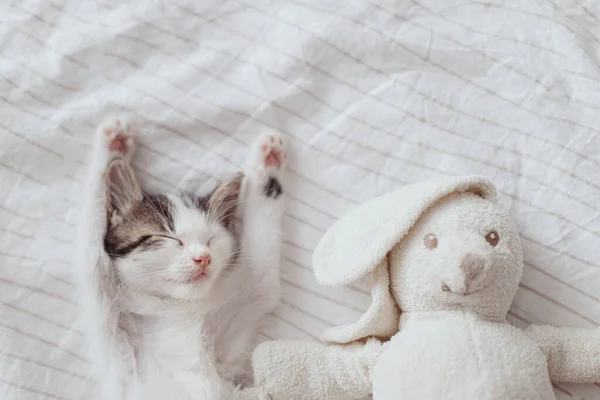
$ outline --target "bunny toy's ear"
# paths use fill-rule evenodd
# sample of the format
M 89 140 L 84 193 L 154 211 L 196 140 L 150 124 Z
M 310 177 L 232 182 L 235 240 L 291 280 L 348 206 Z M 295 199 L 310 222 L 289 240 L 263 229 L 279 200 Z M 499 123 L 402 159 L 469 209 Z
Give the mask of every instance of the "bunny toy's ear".
M 394 268 L 387 264 L 387 254 L 408 232 L 422 214 L 430 207 L 445 196 L 455 192 L 471 192 L 495 202 L 496 192 L 491 182 L 479 176 L 464 176 L 462 177 L 446 177 L 408 186 L 386 195 L 374 199 L 358 207 L 336 222 L 325 234 L 317 246 L 313 256 L 313 267 L 315 276 L 318 282 L 327 286 L 341 286 L 350 284 L 368 276 L 373 279 L 372 289 L 373 303 L 359 321 L 349 326 L 334 328 L 324 333 L 324 340 L 339 343 L 345 343 L 371 336 L 389 337 L 398 331 L 399 310 L 390 292 L 388 268 Z
M 338 326 L 327 330 L 321 335 L 321 339 L 326 342 L 335 343 L 348 343 L 368 337 L 376 337 L 380 339 L 385 340 L 394 335 L 398 330 L 400 311 L 393 297 L 389 288 L 388 260 L 386 256 L 380 264 L 370 273 L 364 278 L 369 280 L 368 283 L 371 289 L 372 302 L 368 308 L 358 321 L 348 325 Z

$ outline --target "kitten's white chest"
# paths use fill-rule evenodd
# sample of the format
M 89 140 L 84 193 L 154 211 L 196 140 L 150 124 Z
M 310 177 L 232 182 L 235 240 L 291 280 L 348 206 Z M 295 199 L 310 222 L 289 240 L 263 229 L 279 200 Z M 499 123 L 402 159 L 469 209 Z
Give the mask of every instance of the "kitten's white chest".
M 196 387 L 206 378 L 202 364 L 208 362 L 210 358 L 206 356 L 205 350 L 202 344 L 202 331 L 197 319 L 190 318 L 182 320 L 162 321 L 157 321 L 145 324 L 140 330 L 141 334 L 138 350 L 138 378 L 139 386 L 138 391 L 142 398 L 151 400 L 168 398 L 189 399 L 196 398 L 198 391 Z
M 494 323 L 480 320 L 468 315 L 456 313 L 449 317 L 410 319 L 403 323 L 399 334 L 393 337 L 377 361 L 372 373 L 374 398 L 378 400 L 395 400 L 401 398 L 441 400 L 547 400 L 555 398 L 549 378 L 546 359 L 538 346 L 521 331 L 505 323 Z
M 143 352 L 151 359 L 157 359 L 166 364 L 182 368 L 191 368 L 198 363 L 198 355 L 202 347 L 202 328 L 197 319 L 191 319 L 187 321 L 174 321 L 170 323 L 166 321 L 161 322 L 159 326 L 148 326 L 144 328 L 143 337 Z

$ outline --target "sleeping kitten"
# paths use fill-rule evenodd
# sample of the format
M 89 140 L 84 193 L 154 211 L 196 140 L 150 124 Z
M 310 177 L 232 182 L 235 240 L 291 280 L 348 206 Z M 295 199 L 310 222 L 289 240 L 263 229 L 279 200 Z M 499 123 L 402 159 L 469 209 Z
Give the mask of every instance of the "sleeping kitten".
M 279 297 L 279 265 L 283 203 L 281 180 L 286 158 L 283 139 L 276 133 L 262 134 L 251 147 L 245 174 L 236 175 L 222 183 L 211 193 L 203 197 L 191 195 L 149 195 L 140 188 L 128 161 L 133 152 L 136 138 L 126 121 L 111 116 L 98 129 L 80 230 L 82 302 L 85 315 L 89 322 L 92 355 L 99 368 L 98 378 L 102 389 L 101 399 L 186 400 L 216 400 L 242 398 L 242 392 L 235 387 L 251 376 L 249 359 L 261 318 L 273 309 Z

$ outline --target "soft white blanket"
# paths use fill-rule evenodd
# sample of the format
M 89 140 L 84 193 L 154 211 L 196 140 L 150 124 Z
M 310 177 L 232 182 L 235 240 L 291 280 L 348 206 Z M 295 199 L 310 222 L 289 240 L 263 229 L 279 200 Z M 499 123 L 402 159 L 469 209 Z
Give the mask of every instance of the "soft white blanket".
M 262 126 L 274 127 L 288 135 L 291 153 L 283 262 L 283 304 L 264 330 L 264 338 L 314 339 L 327 327 L 355 320 L 370 301 L 362 288 L 332 290 L 317 286 L 310 269 L 311 251 L 329 225 L 356 204 L 404 185 L 438 175 L 480 173 L 492 178 L 500 189 L 500 203 L 509 208 L 522 233 L 527 263 L 524 281 L 510 317 L 519 326 L 530 321 L 585 327 L 600 325 L 600 99 L 600 3 L 592 0 L 542 0 L 522 2 L 506 0 L 213 0 L 77 2 L 5 0 L 0 6 L 0 393 L 2 399 L 83 399 L 93 389 L 70 271 L 78 267 L 70 262 L 80 186 L 95 126 L 107 113 L 129 112 L 144 120 L 148 130 L 134 164 L 146 186 L 195 189 L 241 167 L 246 147 Z M 600 386 L 558 386 L 560 398 L 600 399 Z

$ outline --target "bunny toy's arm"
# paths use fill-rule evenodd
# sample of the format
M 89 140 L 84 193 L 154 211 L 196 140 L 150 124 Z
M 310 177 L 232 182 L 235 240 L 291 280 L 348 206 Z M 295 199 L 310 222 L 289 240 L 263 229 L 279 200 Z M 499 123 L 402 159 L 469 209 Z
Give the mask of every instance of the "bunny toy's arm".
M 555 382 L 589 383 L 600 382 L 600 328 L 590 329 L 531 325 L 525 332 L 537 342 L 547 357 L 551 380 Z
M 258 346 L 254 353 L 252 362 L 255 376 L 255 384 L 268 393 L 272 400 L 319 400 L 336 399 L 341 397 L 357 399 L 367 396 L 371 391 L 370 370 L 381 350 L 382 343 L 374 339 L 370 339 L 365 343 L 358 343 L 346 345 L 326 345 L 319 343 L 296 341 L 269 341 Z

